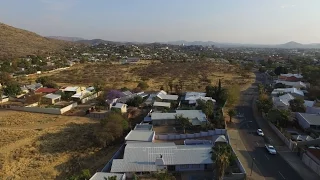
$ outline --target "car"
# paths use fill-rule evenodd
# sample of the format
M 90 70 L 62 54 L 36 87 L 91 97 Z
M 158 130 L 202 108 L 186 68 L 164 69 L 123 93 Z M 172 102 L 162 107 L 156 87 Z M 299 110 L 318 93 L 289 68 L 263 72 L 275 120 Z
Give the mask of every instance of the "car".
M 259 130 L 258 128 L 257 133 L 259 136 L 264 136 L 264 134 L 262 130 L 260 128 Z
M 276 150 L 272 145 L 268 144 L 267 144 L 265 146 L 269 153 L 272 154 L 277 154 Z

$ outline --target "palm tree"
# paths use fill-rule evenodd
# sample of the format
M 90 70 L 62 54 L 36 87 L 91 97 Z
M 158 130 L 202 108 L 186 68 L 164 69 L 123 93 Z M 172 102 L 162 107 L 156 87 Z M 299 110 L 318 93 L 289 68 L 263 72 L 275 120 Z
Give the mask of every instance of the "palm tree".
M 236 111 L 233 109 L 229 109 L 228 112 L 228 114 L 230 118 L 230 122 L 232 122 L 232 117 L 236 115 Z
M 212 147 L 212 151 L 210 153 L 212 154 L 211 158 L 212 160 L 215 164 L 215 179 L 218 180 L 222 180 L 224 176 L 226 168 L 228 168 L 231 162 L 235 160 L 236 158 L 236 157 L 233 152 L 231 146 L 228 144 L 217 144 L 216 146 Z

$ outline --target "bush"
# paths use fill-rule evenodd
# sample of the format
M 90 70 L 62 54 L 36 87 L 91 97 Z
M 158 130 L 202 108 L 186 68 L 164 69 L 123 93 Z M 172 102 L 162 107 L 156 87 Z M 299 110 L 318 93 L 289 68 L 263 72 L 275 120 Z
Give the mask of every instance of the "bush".
M 138 83 L 137 87 L 143 90 L 147 89 L 149 86 L 145 81 L 142 81 Z
M 138 107 L 141 103 L 142 105 L 143 99 L 141 96 L 136 96 L 134 97 L 129 99 L 126 103 L 128 106 L 131 106 Z
M 15 81 L 11 81 L 9 82 L 8 82 L 6 86 L 3 90 L 6 95 L 10 96 L 14 96 L 18 95 L 21 91 L 20 85 Z

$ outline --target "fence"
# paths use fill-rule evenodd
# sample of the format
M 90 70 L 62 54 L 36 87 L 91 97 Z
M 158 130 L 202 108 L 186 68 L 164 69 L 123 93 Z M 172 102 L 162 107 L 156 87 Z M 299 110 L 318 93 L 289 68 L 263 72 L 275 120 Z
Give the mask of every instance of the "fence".
M 308 153 L 310 152 L 307 152 L 303 154 L 302 159 L 303 163 L 307 165 L 309 167 L 316 173 L 320 176 L 320 165 L 317 163 L 310 157 L 314 156 Z
M 296 143 L 291 140 L 287 138 L 279 131 L 277 127 L 274 126 L 271 122 L 267 121 L 267 122 L 271 128 L 277 135 L 287 146 L 291 151 L 293 151 L 297 145 Z
M 100 92 L 102 91 L 98 92 L 87 97 L 81 100 L 81 102 L 82 104 L 87 102 L 98 97 L 102 92 Z
M 155 135 L 155 139 L 158 140 L 177 140 L 186 139 L 195 138 L 211 136 L 216 135 L 226 135 L 226 129 L 216 129 L 214 130 L 210 130 L 207 132 L 203 132 L 191 134 L 171 134 L 159 135 Z
M 123 143 L 116 153 L 115 153 L 109 161 L 104 167 L 101 171 L 102 172 L 109 172 L 111 169 L 112 164 L 113 160 L 119 157 L 123 151 L 125 147 L 125 143 Z

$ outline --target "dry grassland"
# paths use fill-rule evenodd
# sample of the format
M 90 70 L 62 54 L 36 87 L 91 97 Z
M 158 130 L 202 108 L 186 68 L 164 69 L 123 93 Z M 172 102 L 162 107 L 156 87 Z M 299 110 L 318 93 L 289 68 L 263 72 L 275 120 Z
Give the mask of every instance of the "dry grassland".
M 0 131 L 0 179 L 64 179 L 78 172 L 82 169 L 88 168 L 93 172 L 103 167 L 109 160 L 113 154 L 118 148 L 118 146 L 109 147 L 104 150 L 95 146 L 92 140 L 93 133 L 95 129 L 100 124 L 96 121 L 81 117 L 55 116 L 12 111 L 0 111 L 1 122 Z

